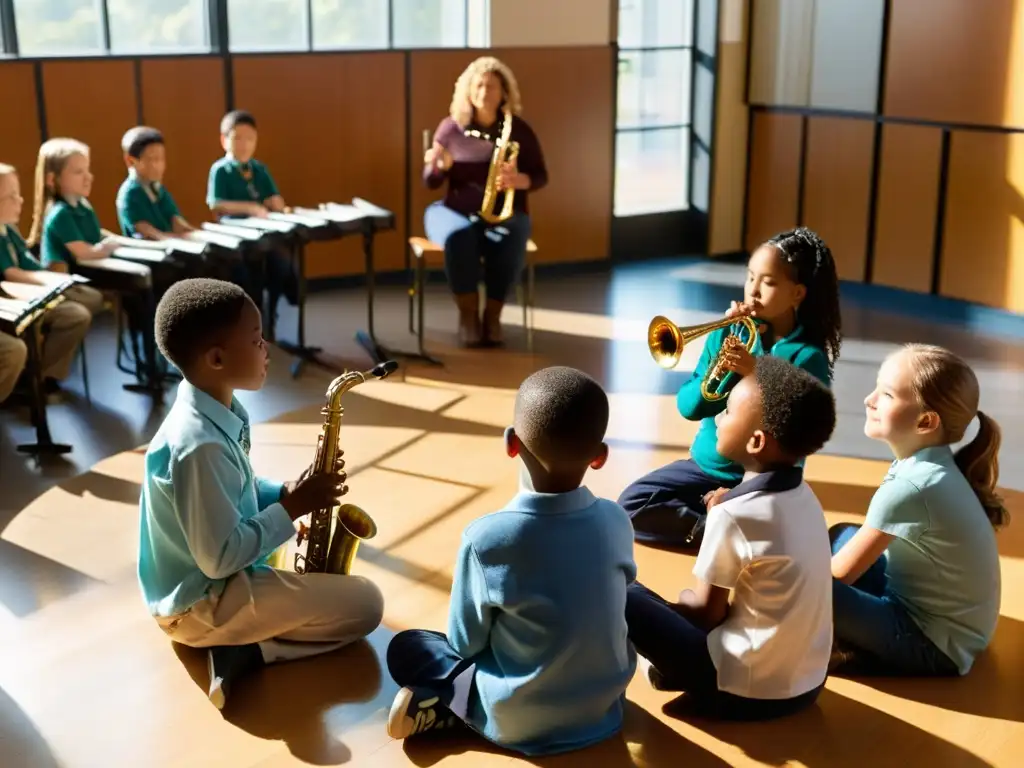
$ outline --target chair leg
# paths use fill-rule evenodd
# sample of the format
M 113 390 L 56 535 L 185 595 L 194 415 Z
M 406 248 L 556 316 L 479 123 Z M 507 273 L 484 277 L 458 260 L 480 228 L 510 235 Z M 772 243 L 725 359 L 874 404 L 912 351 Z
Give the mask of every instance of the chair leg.
M 86 342 L 84 338 L 80 345 L 79 353 L 81 360 L 81 375 L 84 393 L 87 403 L 92 404 L 87 364 Z
M 535 318 L 535 283 L 534 266 L 531 262 L 527 267 L 527 281 L 526 298 L 524 302 L 524 325 L 526 326 L 527 340 L 527 348 L 529 352 L 533 353 L 533 334 Z
M 415 304 L 417 295 L 420 291 L 417 280 L 418 270 L 418 265 L 421 260 L 420 258 L 415 258 L 415 266 L 411 277 L 412 281 L 411 286 L 408 290 L 408 316 L 409 330 L 410 334 L 416 334 L 415 319 Z

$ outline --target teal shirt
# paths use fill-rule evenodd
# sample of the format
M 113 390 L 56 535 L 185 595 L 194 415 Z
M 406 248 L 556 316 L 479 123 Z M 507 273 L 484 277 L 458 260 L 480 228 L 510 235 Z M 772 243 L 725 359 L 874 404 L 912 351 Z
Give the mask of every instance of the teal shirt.
M 585 747 L 614 735 L 622 727 L 626 688 L 635 672 L 636 656 L 629 639 L 625 615 L 627 588 L 636 578 L 632 524 L 625 510 L 615 502 L 594 496 L 585 486 L 566 493 L 550 494 L 522 491 L 501 510 L 473 521 L 464 531 L 454 571 L 447 636 L 455 652 L 477 665 L 468 699 L 468 720 L 475 729 L 493 742 L 528 755 L 552 754 Z
M 741 466 L 722 457 L 717 450 L 717 432 L 715 417 L 726 408 L 727 397 L 715 402 L 706 402 L 701 393 L 701 383 L 714 357 L 719 351 L 730 328 L 723 328 L 709 334 L 697 367 L 690 378 L 677 392 L 677 407 L 682 416 L 689 420 L 701 420 L 699 428 L 690 450 L 692 460 L 707 474 L 713 478 L 733 485 L 741 481 L 744 473 Z M 829 386 L 831 382 L 827 357 L 823 349 L 808 343 L 802 339 L 803 329 L 799 325 L 792 333 L 774 343 L 766 353 L 782 358 L 807 371 Z
M 994 636 L 1001 602 L 1001 575 L 995 532 L 971 486 L 956 465 L 950 446 L 925 448 L 907 459 L 895 461 L 872 499 L 864 525 L 894 536 L 886 551 L 887 590 L 901 602 L 925 635 L 966 674 Z
M 55 263 L 75 264 L 75 259 L 67 247 L 67 243 L 81 241 L 94 245 L 100 242 L 103 238 L 100 222 L 88 200 L 83 198 L 73 203 L 58 197 L 49 207 L 44 218 L 41 239 L 41 255 L 43 265 L 48 267 Z
M 122 232 L 125 236 L 134 237 L 138 236 L 136 229 L 137 223 L 146 222 L 163 233 L 172 233 L 174 219 L 180 216 L 180 212 L 172 196 L 164 186 L 157 182 L 146 183 L 140 180 L 134 171 L 130 171 L 127 177 L 120 187 L 116 199 L 116 205 L 119 223 Z
M 0 277 L 3 277 L 8 269 L 17 268 L 27 271 L 38 271 L 44 268 L 30 253 L 24 240 L 13 225 L 0 225 Z
M 138 576 L 145 602 L 154 616 L 178 616 L 207 595 L 219 595 L 232 575 L 244 569 L 269 568 L 267 557 L 296 534 L 294 526 L 280 501 L 284 485 L 255 476 L 249 461 L 249 418 L 244 408 L 234 399 L 230 409 L 184 380 L 179 386 L 174 404 L 147 449 L 140 505 L 140 536 Z
M 232 157 L 225 156 L 215 162 L 211 167 L 208 180 L 207 202 L 211 210 L 219 201 L 238 202 L 255 202 L 262 203 L 269 198 L 279 194 L 278 189 L 267 167 L 259 161 L 254 159 L 243 165 Z

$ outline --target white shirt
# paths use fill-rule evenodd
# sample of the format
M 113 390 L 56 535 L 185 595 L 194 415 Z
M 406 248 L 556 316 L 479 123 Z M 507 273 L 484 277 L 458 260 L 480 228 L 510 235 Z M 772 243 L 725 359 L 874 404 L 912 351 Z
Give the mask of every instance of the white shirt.
M 708 634 L 708 648 L 718 673 L 718 690 L 747 698 L 788 699 L 819 687 L 826 677 L 832 642 L 832 586 L 830 541 L 822 507 L 810 487 L 803 481 L 801 468 L 796 467 L 751 476 L 727 494 L 708 514 L 704 536 L 693 572 L 700 579 L 715 586 L 735 590 L 727 619 Z

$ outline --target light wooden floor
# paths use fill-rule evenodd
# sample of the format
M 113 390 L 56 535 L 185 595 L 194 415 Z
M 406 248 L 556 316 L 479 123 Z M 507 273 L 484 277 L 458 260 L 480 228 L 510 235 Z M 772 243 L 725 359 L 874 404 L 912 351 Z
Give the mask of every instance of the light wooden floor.
M 176 652 L 146 614 L 135 581 L 138 491 L 144 449 L 122 453 L 45 492 L 18 514 L 3 531 L 0 552 L 17 559 L 18 583 L 0 583 L 0 766 L 251 768 L 303 765 L 401 766 L 531 764 L 543 766 L 933 766 L 1020 766 L 1024 758 L 1024 492 L 1007 492 L 1017 522 L 1001 537 L 1004 589 L 1001 623 L 993 646 L 968 678 L 954 681 L 830 680 L 817 708 L 787 720 L 763 725 L 731 725 L 674 717 L 662 710 L 672 697 L 653 691 L 639 675 L 628 690 L 631 703 L 623 736 L 576 754 L 536 761 L 521 760 L 467 736 L 455 742 L 391 742 L 383 726 L 396 687 L 380 664 L 390 635 L 409 627 L 444 628 L 453 561 L 461 531 L 471 519 L 501 506 L 516 491 L 516 466 L 503 454 L 500 435 L 511 417 L 515 383 L 539 362 L 513 350 L 502 354 L 504 386 L 459 385 L 496 358 L 453 354 L 445 371 L 413 367 L 392 381 L 364 385 L 347 395 L 342 437 L 350 474 L 350 501 L 364 506 L 378 522 L 379 536 L 360 550 L 356 572 L 376 580 L 386 595 L 385 623 L 368 641 L 322 658 L 268 668 L 238 690 L 226 718 L 206 702 L 204 658 L 190 651 Z M 683 455 L 694 431 L 676 416 L 671 395 L 612 394 L 611 457 L 606 468 L 587 477 L 591 490 L 612 497 L 637 474 Z M 884 461 L 821 455 L 809 460 L 806 473 L 832 520 L 859 520 L 888 463 Z M 284 479 L 296 476 L 310 462 L 320 422 L 317 404 L 254 427 L 253 460 L 258 472 Z M 637 546 L 640 579 L 669 595 L 688 585 L 692 559 Z

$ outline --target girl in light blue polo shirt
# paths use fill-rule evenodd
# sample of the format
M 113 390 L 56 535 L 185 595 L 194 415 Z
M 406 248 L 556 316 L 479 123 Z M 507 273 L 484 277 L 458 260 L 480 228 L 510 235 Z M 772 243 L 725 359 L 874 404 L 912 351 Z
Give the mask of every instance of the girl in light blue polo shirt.
M 995 530 L 1008 523 L 1008 514 L 996 492 L 1001 434 L 998 424 L 979 410 L 979 383 L 968 363 L 940 346 L 910 345 L 890 356 L 880 368 L 875 389 L 866 399 L 866 436 L 888 443 L 896 459 L 873 498 L 862 527 L 844 524 L 832 528 L 834 636 L 833 671 L 913 675 L 964 675 L 992 639 L 999 614 L 1001 585 Z M 961 441 L 975 415 L 980 423 L 977 436 L 954 454 L 951 446 Z

